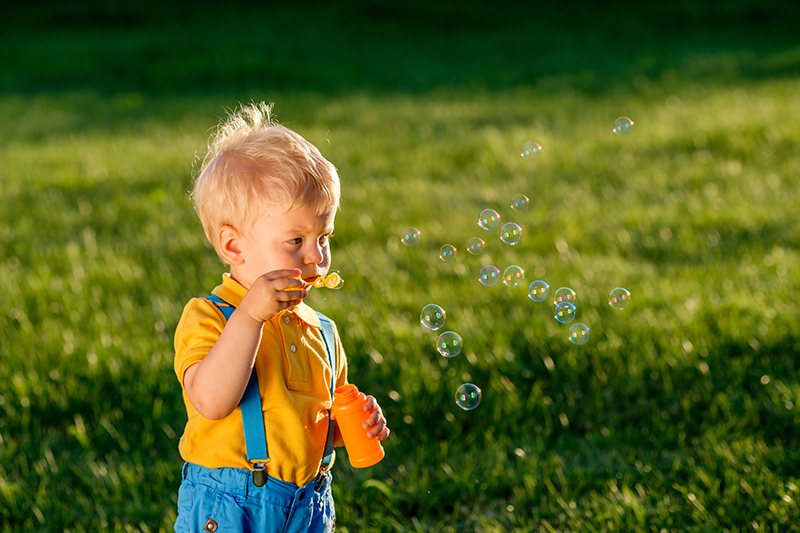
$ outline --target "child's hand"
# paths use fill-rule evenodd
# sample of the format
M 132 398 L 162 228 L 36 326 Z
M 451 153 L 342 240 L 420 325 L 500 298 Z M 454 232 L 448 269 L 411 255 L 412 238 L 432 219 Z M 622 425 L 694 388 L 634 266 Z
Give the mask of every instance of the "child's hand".
M 380 441 L 385 439 L 389 436 L 390 431 L 386 424 L 386 420 L 379 405 L 374 397 L 370 395 L 366 397 L 367 402 L 364 407 L 365 411 L 371 412 L 370 415 L 364 423 L 364 429 L 371 429 L 368 433 L 368 437 L 375 438 Z
M 268 321 L 283 310 L 299 304 L 309 294 L 305 288 L 306 284 L 300 277 L 302 272 L 297 269 L 284 269 L 269 272 L 260 276 L 254 281 L 241 303 L 238 309 L 247 313 L 257 322 L 263 323 Z

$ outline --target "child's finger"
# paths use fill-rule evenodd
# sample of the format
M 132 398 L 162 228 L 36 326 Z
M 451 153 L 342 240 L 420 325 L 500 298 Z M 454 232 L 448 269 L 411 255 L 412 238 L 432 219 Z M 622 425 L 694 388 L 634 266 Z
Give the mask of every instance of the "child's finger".
M 273 282 L 274 286 L 277 290 L 282 291 L 302 290 L 306 288 L 306 283 L 299 278 L 283 278 L 277 280 Z
M 265 277 L 270 280 L 273 281 L 280 279 L 288 279 L 293 278 L 303 283 L 300 278 L 302 271 L 298 269 L 278 269 L 264 274 Z
M 370 395 L 366 397 L 366 402 L 364 406 L 364 410 L 366 411 L 370 411 L 374 410 L 377 406 L 377 402 L 373 396 Z
M 372 429 L 368 433 L 368 437 L 373 438 L 381 434 L 386 427 L 386 420 L 382 417 Z
M 276 299 L 283 302 L 297 300 L 302 300 L 308 296 L 308 290 L 304 289 L 298 290 L 289 290 L 277 291 Z
M 292 307 L 300 304 L 302 300 L 291 300 L 289 301 L 283 302 L 279 302 L 279 309 L 288 309 L 292 308 Z
M 299 277 L 281 277 L 271 281 L 272 286 L 279 291 L 286 291 L 299 290 L 307 288 L 308 284 Z
M 378 424 L 380 420 L 385 420 L 382 414 L 380 407 L 378 407 L 372 412 L 366 420 L 363 425 L 365 429 L 369 429 Z
M 380 441 L 385 440 L 389 436 L 391 432 L 388 427 L 385 427 L 379 434 L 374 437 L 375 439 Z

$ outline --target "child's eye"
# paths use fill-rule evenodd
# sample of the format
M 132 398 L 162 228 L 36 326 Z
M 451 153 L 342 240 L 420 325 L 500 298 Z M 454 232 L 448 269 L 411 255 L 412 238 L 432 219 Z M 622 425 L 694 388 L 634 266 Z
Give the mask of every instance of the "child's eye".
M 321 245 L 325 245 L 329 242 L 330 236 L 331 235 L 324 235 L 319 238 L 319 242 Z
M 291 244 L 301 244 L 302 242 L 302 238 L 293 238 L 295 239 L 290 239 L 288 242 Z

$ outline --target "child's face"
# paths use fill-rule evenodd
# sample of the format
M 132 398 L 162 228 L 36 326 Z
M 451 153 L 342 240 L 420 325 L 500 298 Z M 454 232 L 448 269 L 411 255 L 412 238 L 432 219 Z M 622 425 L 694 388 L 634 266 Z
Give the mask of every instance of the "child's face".
M 231 265 L 231 276 L 248 289 L 260 275 L 279 269 L 298 269 L 302 271 L 301 277 L 308 282 L 313 282 L 317 277 L 326 275 L 330 266 L 330 254 L 329 239 L 334 229 L 335 210 L 318 215 L 308 208 L 298 208 L 285 213 L 281 206 L 267 206 L 260 214 L 253 225 L 238 239 L 244 262 L 238 265 Z

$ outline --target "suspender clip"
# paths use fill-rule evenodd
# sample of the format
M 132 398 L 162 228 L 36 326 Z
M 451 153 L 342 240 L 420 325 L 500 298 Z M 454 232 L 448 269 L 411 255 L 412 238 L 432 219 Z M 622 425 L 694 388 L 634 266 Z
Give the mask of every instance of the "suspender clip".
M 252 479 L 253 483 L 256 487 L 262 487 L 266 484 L 267 478 L 266 469 L 265 471 L 266 463 L 262 462 L 256 462 L 253 467 L 252 475 Z
M 323 483 L 327 477 L 328 468 L 323 467 L 320 471 L 316 479 L 318 479 L 317 480 L 314 487 L 315 491 L 319 491 Z

